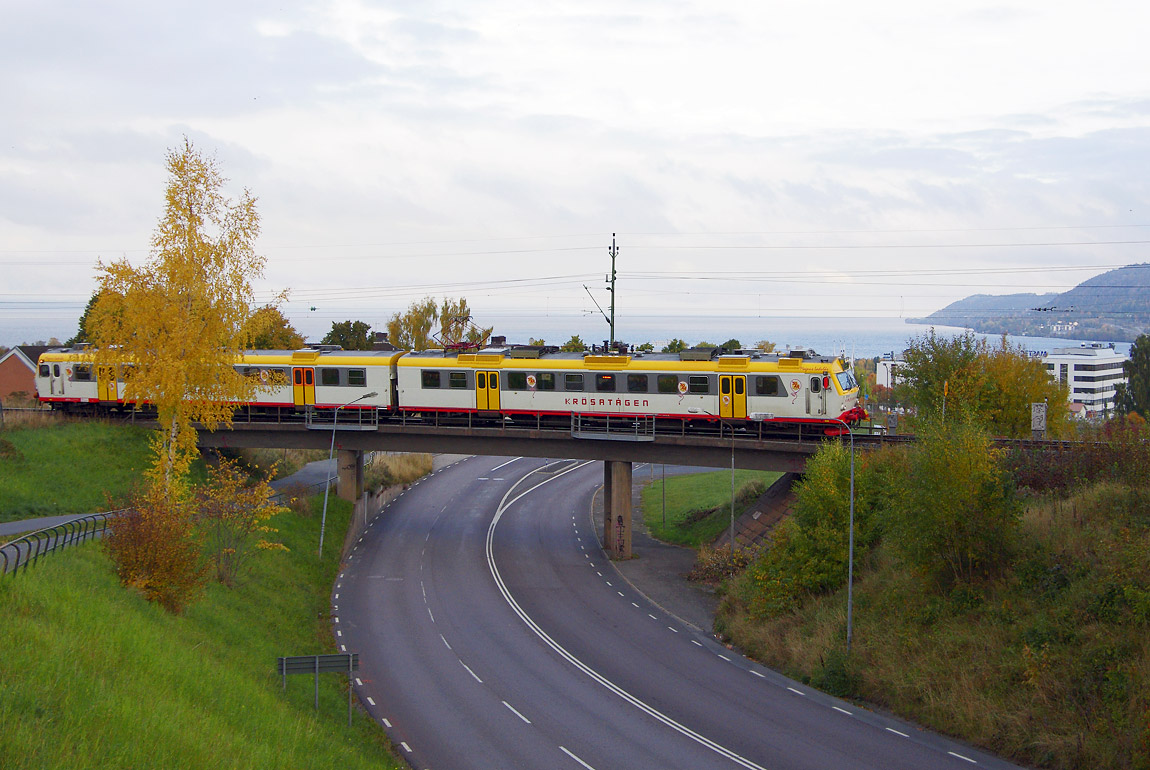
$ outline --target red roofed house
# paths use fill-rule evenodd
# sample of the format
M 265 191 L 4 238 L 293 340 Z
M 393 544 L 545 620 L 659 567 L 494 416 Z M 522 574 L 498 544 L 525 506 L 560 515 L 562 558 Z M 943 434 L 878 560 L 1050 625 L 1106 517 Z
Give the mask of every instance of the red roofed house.
M 12 348 L 0 358 L 0 403 L 9 406 L 16 406 L 18 402 L 34 402 L 36 397 L 35 377 L 39 356 L 50 347 L 40 346 L 19 345 Z

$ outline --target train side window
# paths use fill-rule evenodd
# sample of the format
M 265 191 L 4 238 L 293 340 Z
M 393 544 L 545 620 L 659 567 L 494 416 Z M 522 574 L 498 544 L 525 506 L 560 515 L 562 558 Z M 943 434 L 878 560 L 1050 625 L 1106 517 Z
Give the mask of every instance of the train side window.
M 708 377 L 705 375 L 689 375 L 689 392 L 697 394 L 706 394 L 710 392 Z
M 627 374 L 627 391 L 633 393 L 644 393 L 648 392 L 649 386 L 649 382 L 648 375 L 644 374 Z
M 422 370 L 421 374 L 422 386 L 424 388 L 440 388 L 441 374 L 438 370 Z
M 657 376 L 657 389 L 659 393 L 676 393 L 678 389 L 678 384 L 679 380 L 677 375 L 663 374 Z
M 449 387 L 453 389 L 463 389 L 467 388 L 467 377 L 466 372 L 449 372 Z
M 821 378 L 817 377 L 811 377 L 810 382 L 810 389 L 812 393 L 819 393 L 821 390 Z
M 338 369 L 332 368 L 320 368 L 320 384 L 326 386 L 338 386 L 340 383 L 340 373 Z
M 507 390 L 527 390 L 527 376 L 526 372 L 520 371 L 509 371 L 507 374 Z
M 53 366 L 53 376 L 58 377 L 61 375 L 60 366 L 58 363 Z
M 616 389 L 616 375 L 612 374 L 596 374 L 596 390 L 600 392 L 614 392 Z
M 349 369 L 347 372 L 347 384 L 350 386 L 357 386 L 362 387 L 366 385 L 366 369 Z
M 565 390 L 570 391 L 583 392 L 583 374 L 566 374 L 564 378 L 565 382 Z
M 542 372 L 538 374 L 537 387 L 538 390 L 554 391 L 556 387 L 555 373 L 551 372 Z
M 755 395 L 760 396 L 775 396 L 786 395 L 781 390 L 779 376 L 769 375 L 767 376 L 759 376 L 755 378 Z
M 84 382 L 91 381 L 92 370 L 90 365 L 76 365 L 73 370 L 73 380 Z
M 39 364 L 39 376 L 44 377 L 50 376 L 50 368 L 48 364 Z

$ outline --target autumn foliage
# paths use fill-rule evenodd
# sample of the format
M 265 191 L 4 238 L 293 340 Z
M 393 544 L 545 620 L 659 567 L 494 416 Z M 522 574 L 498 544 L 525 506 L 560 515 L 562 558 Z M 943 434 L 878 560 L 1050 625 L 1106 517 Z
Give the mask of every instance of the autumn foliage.
M 218 465 L 210 470 L 208 483 L 197 491 L 196 500 L 197 516 L 204 536 L 209 561 L 219 582 L 229 586 L 236 585 L 250 565 L 251 558 L 257 551 L 274 549 L 287 550 L 283 544 L 267 540 L 277 531 L 267 523 L 274 516 L 286 510 L 271 501 L 272 491 L 265 479 L 251 485 L 247 485 L 247 477 L 235 461 L 222 458 Z
M 161 487 L 153 485 L 146 491 L 136 495 L 128 512 L 117 517 L 105 536 L 103 543 L 115 566 L 116 573 L 123 585 L 137 589 L 150 601 L 154 601 L 174 613 L 179 613 L 198 596 L 204 584 L 206 572 L 201 555 L 200 539 L 193 526 L 193 519 L 185 502 L 163 493 Z

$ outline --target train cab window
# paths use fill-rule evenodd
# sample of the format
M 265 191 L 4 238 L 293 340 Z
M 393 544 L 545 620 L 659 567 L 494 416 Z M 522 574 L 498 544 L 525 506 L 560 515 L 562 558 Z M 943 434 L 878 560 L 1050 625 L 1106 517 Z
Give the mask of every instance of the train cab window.
M 361 387 L 366 386 L 366 369 L 349 369 L 347 372 L 347 384 L 350 386 L 356 386 Z
M 566 374 L 564 378 L 566 391 L 570 391 L 583 392 L 583 374 Z
M 449 387 L 453 389 L 463 389 L 467 388 L 467 376 L 466 372 L 449 372 Z
M 50 376 L 50 368 L 48 364 L 39 364 L 39 376 L 44 377 Z
M 706 394 L 710 392 L 708 377 L 705 375 L 689 375 L 689 392 L 697 394 Z
M 320 384 L 326 386 L 338 386 L 340 383 L 340 373 L 338 369 L 332 368 L 320 368 Z
M 781 382 L 779 377 L 774 375 L 767 376 L 759 376 L 755 378 L 755 395 L 760 396 L 779 396 L 786 395 L 781 388 Z
M 648 379 L 648 375 L 644 374 L 627 374 L 627 391 L 633 393 L 647 393 L 649 388 Z
M 596 390 L 600 392 L 614 392 L 616 389 L 616 375 L 612 374 L 596 374 Z
M 662 374 L 657 376 L 657 389 L 659 393 L 676 393 L 678 390 L 678 384 L 679 380 L 677 375 Z
M 422 388 L 440 388 L 441 372 L 434 370 L 423 370 L 421 373 Z
M 91 381 L 92 377 L 92 370 L 90 365 L 76 365 L 73 370 L 73 380 L 84 382 Z
M 852 390 L 858 387 L 858 384 L 852 373 L 847 371 L 836 373 L 836 378 L 838 381 L 840 387 L 844 392 Z
M 551 372 L 542 372 L 537 375 L 537 389 L 539 390 L 554 391 L 556 387 L 555 374 Z
M 526 372 L 518 371 L 509 371 L 507 374 L 507 389 L 512 390 L 527 390 L 527 376 Z
M 61 374 L 60 365 L 56 363 L 53 367 L 53 374 L 52 376 L 56 377 L 60 377 Z
M 819 393 L 822 389 L 821 378 L 817 377 L 811 377 L 810 382 L 810 391 L 813 393 Z

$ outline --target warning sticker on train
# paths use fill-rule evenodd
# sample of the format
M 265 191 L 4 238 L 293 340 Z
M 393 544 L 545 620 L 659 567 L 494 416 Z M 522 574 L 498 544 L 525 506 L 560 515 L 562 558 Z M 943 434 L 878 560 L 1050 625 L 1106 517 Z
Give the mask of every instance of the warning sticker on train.
M 688 383 L 685 381 L 679 381 L 678 386 L 678 391 L 682 394 L 686 394 L 688 390 Z

